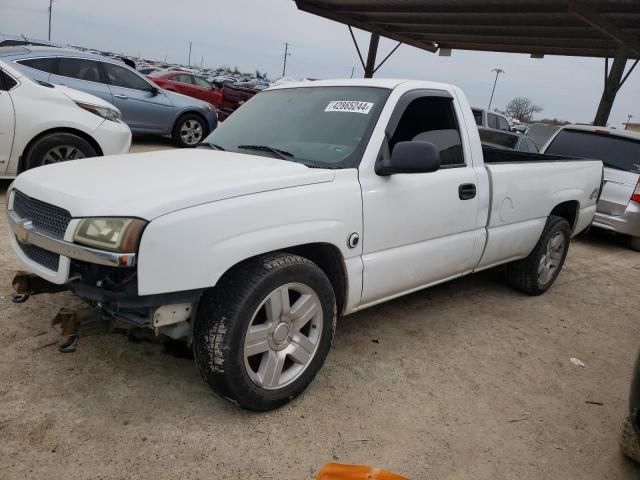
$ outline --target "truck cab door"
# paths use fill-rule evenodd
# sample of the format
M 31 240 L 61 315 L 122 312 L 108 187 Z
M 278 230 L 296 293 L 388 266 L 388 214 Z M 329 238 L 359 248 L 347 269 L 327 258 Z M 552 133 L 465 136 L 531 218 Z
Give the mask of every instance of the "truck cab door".
M 0 175 L 5 174 L 11 154 L 14 137 L 15 121 L 15 116 L 13 103 L 9 91 L 13 88 L 17 86 L 17 81 L 0 69 Z
M 369 166 L 361 165 L 359 174 L 362 189 L 364 229 L 363 244 L 363 290 L 361 302 L 362 307 L 470 272 L 477 260 L 485 228 L 478 228 L 478 182 L 470 158 L 465 158 L 460 125 L 452 97 L 445 91 L 419 90 L 406 93 L 399 101 L 387 127 L 387 133 L 380 156 L 390 155 L 398 142 L 424 141 L 432 143 L 440 152 L 441 166 L 437 171 L 426 173 L 405 173 L 380 176 Z

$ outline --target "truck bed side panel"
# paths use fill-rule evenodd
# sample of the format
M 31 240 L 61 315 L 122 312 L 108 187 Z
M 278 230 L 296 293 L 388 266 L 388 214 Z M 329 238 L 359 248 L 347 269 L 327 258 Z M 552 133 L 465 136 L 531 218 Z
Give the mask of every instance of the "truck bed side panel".
M 579 209 L 577 221 L 573 227 L 573 234 L 578 233 L 589 225 L 593 219 L 602 170 L 602 165 L 599 161 L 563 159 L 564 161 L 496 163 L 486 165 L 490 177 L 492 196 L 487 231 L 487 245 L 476 271 L 505 262 L 526 257 L 536 244 L 543 229 L 547 218 L 554 208 L 563 202 L 577 201 Z

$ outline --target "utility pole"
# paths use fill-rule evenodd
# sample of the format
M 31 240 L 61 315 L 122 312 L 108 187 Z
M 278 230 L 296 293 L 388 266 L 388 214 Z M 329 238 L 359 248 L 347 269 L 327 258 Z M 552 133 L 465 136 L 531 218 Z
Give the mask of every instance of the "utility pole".
M 288 53 L 288 47 L 289 43 L 285 42 L 285 49 L 283 63 L 283 70 L 282 77 L 284 77 L 286 72 L 286 69 L 287 57 L 292 55 L 290 54 L 292 53 Z
M 51 41 L 51 31 L 52 11 L 52 6 L 53 0 L 49 0 L 49 7 L 48 11 L 49 11 L 48 31 L 48 40 Z
M 189 45 L 189 49 L 188 62 L 188 66 L 190 66 L 191 58 L 192 43 L 190 40 Z
M 498 78 L 499 75 L 502 74 L 506 73 L 505 71 L 499 68 L 495 68 L 490 71 L 495 72 L 496 72 L 496 76 L 494 82 L 489 104 L 487 111 L 490 111 L 490 109 L 496 86 Z
M 352 67 L 352 70 L 350 78 L 353 78 L 354 73 L 355 69 L 355 67 Z
M 167 54 L 165 54 L 164 61 L 166 64 L 167 60 Z
M 203 67 L 203 58 L 204 58 L 202 55 L 201 60 L 201 70 Z
M 626 126 L 628 126 L 628 123 L 629 125 L 631 118 L 634 116 L 631 114 L 629 114 L 627 119 L 627 123 Z

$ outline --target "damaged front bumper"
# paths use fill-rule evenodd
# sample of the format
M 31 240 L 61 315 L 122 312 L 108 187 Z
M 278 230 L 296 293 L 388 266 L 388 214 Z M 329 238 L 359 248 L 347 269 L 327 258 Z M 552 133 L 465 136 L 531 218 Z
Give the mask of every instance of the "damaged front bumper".
M 190 340 L 192 332 L 192 323 L 203 290 L 193 290 L 180 292 L 140 296 L 133 292 L 138 289 L 133 285 L 120 291 L 116 291 L 83 283 L 80 276 L 75 280 L 63 285 L 54 284 L 34 274 L 25 272 L 17 272 L 12 283 L 14 291 L 11 297 L 15 303 L 24 303 L 30 296 L 46 293 L 57 293 L 69 291 L 85 300 L 94 312 L 94 317 L 108 322 L 113 320 L 132 327 L 152 329 L 157 335 L 162 334 L 175 339 L 185 339 Z M 107 273 L 104 279 L 96 281 L 97 284 L 107 283 Z M 78 332 L 74 330 L 73 336 L 77 336 Z M 61 311 L 55 318 L 60 318 Z
M 73 235 L 82 219 L 72 218 L 69 212 L 10 190 L 7 214 L 12 246 L 15 253 L 28 272 L 18 272 L 13 282 L 14 292 L 10 298 L 16 303 L 24 302 L 32 295 L 70 291 L 86 301 L 98 317 L 118 321 L 134 327 L 148 328 L 176 339 L 190 337 L 192 332 L 190 319 L 194 317 L 196 308 L 203 290 L 197 290 L 138 296 L 137 254 L 115 252 L 88 247 L 73 242 Z M 18 196 L 21 204 L 16 203 Z

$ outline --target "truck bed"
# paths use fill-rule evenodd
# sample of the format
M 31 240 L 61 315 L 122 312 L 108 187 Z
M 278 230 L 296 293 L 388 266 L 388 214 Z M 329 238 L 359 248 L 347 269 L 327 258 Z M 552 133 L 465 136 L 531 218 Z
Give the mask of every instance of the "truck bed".
M 538 153 L 522 152 L 511 150 L 501 149 L 483 145 L 483 156 L 485 164 L 523 163 L 534 162 L 557 162 L 568 161 L 587 160 L 576 157 L 571 157 L 556 155 L 542 154 Z

